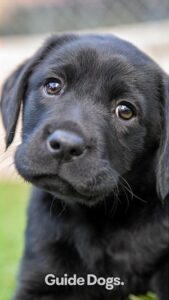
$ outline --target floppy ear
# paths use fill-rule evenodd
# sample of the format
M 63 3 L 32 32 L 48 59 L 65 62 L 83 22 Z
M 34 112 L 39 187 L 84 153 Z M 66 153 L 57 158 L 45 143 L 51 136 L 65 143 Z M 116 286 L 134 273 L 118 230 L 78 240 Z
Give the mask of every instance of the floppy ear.
M 159 150 L 157 158 L 158 159 L 157 164 L 157 168 L 156 172 L 157 178 L 157 187 L 159 194 L 163 200 L 164 200 L 169 193 L 169 77 L 167 76 L 166 76 L 161 86 L 160 91 L 163 100 L 162 118 L 163 118 L 161 126 L 162 128 L 161 141 Z
M 19 115 L 21 104 L 25 94 L 29 77 L 32 71 L 34 70 L 35 66 L 39 64 L 50 52 L 54 47 L 59 47 L 67 42 L 77 38 L 77 35 L 54 35 L 47 39 L 43 45 L 35 54 L 35 55 L 24 63 L 15 71 L 12 74 L 6 81 L 3 88 L 2 93 L 1 106 L 3 121 L 6 132 L 6 148 L 11 144 L 14 138 L 17 122 Z
M 17 122 L 19 115 L 22 99 L 23 99 L 27 81 L 28 76 L 29 64 L 29 60 L 24 63 L 8 77 L 3 87 L 2 92 L 1 106 L 3 123 L 6 131 L 6 148 L 12 143 L 15 133 Z
M 36 65 L 38 65 L 45 56 L 56 42 L 56 37 L 52 37 L 46 41 L 42 47 L 37 51 L 33 57 L 29 59 L 17 68 L 7 79 L 4 84 L 2 91 L 1 108 L 2 114 L 2 118 L 6 133 L 6 149 L 11 144 L 14 138 L 18 119 L 20 111 L 21 105 L 25 95 L 29 77 L 31 73 L 34 69 Z

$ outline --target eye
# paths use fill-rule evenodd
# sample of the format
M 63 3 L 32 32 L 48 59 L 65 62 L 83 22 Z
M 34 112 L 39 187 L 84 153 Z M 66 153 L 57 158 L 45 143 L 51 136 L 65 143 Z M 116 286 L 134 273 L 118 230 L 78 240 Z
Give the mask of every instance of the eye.
M 125 120 L 126 120 L 126 121 L 131 119 L 136 116 L 136 110 L 134 106 L 130 103 L 126 102 L 122 102 L 116 106 L 115 111 L 116 114 L 118 118 Z
M 63 83 L 61 79 L 59 78 L 51 78 L 49 79 L 48 79 L 44 85 L 44 89 L 46 94 L 49 95 L 53 96 L 56 95 L 60 94 L 63 88 Z

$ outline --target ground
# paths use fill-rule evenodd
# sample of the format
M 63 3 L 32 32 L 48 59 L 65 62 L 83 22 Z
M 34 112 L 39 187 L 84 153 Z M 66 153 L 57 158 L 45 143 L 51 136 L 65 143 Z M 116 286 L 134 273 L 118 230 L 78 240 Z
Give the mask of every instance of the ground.
M 16 282 L 16 276 L 18 269 L 18 263 L 22 253 L 24 241 L 23 240 L 25 226 L 26 220 L 26 210 L 28 194 L 29 186 L 25 184 L 15 183 L 0 183 L 0 241 L 0 291 L 0 299 L 5 300 L 10 300 L 12 294 L 15 288 Z

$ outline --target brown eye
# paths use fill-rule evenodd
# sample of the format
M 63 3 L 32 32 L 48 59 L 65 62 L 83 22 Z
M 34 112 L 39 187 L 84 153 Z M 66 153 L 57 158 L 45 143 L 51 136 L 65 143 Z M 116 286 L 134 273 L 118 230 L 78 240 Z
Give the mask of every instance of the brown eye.
M 121 119 L 126 120 L 126 121 L 131 119 L 132 118 L 136 115 L 135 109 L 129 102 L 129 104 L 124 102 L 124 103 L 119 104 L 116 108 L 115 111 L 115 112 L 118 118 L 119 117 Z
M 58 78 L 54 79 L 56 78 L 51 78 L 49 79 L 48 79 L 44 86 L 45 93 L 48 95 L 51 95 L 52 96 L 60 94 L 63 88 L 63 81 L 62 83 L 61 79 Z

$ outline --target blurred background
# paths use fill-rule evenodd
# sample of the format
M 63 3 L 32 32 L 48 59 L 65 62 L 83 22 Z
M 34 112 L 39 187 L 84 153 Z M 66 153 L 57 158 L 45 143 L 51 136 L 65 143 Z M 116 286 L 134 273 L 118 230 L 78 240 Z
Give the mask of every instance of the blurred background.
M 109 32 L 117 35 L 132 42 L 156 60 L 165 71 L 169 73 L 169 0 L 163 0 L 96 0 L 11 0 L 0 0 L 0 90 L 5 79 L 18 64 L 31 55 L 42 43 L 47 35 L 52 33 L 68 31 L 96 32 Z M 16 276 L 18 269 L 18 264 L 23 248 L 23 237 L 25 226 L 27 201 L 30 187 L 20 179 L 15 170 L 13 164 L 13 153 L 20 141 L 21 124 L 18 129 L 18 133 L 12 146 L 5 153 L 4 134 L 2 123 L 0 117 L 0 300 L 9 300 L 12 294 L 16 284 Z

